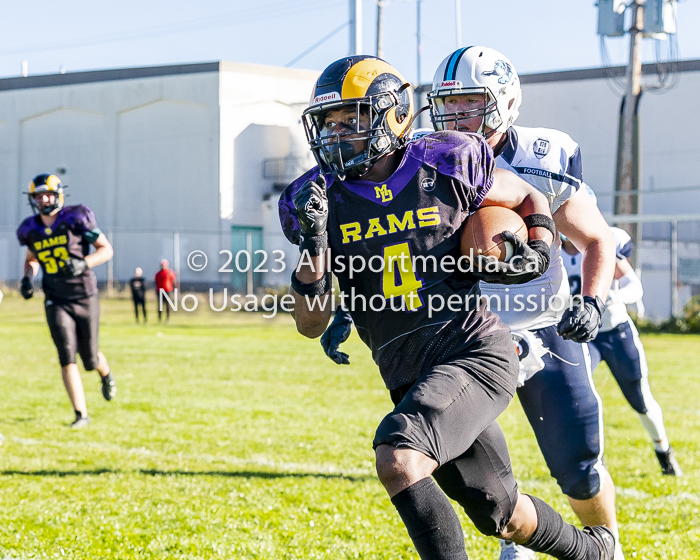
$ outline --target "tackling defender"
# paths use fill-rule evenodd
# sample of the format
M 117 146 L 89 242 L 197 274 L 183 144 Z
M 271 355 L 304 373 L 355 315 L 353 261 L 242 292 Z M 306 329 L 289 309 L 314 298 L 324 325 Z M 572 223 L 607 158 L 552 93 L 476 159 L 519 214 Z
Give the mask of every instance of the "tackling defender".
M 604 359 L 628 402 L 638 414 L 641 421 L 651 438 L 657 459 L 664 475 L 682 476 L 682 472 L 666 434 L 661 407 L 652 395 L 648 379 L 648 369 L 644 349 L 637 330 L 625 307 L 642 299 L 643 293 L 642 284 L 628 260 L 632 245 L 630 236 L 621 228 L 611 227 L 616 244 L 616 258 L 615 279 L 609 292 L 601 327 L 595 339 L 588 343 L 592 371 Z M 562 238 L 563 257 L 572 295 L 580 294 L 582 273 L 581 266 L 581 255 L 573 244 L 566 238 Z
M 86 371 L 97 370 L 101 379 L 103 397 L 110 402 L 116 395 L 116 385 L 104 354 L 98 350 L 99 306 L 96 277 L 90 269 L 112 259 L 113 247 L 97 226 L 93 212 L 84 205 L 64 206 L 64 191 L 59 178 L 54 175 L 42 174 L 36 176 L 29 185 L 28 198 L 35 215 L 26 218 L 17 229 L 19 244 L 27 247 L 21 289 L 22 296 L 27 300 L 34 295 L 32 278 L 42 269 L 42 286 L 45 296 L 45 311 L 50 332 L 58 352 L 63 381 L 77 417 L 70 427 L 80 429 L 90 423 L 82 381 L 76 362 L 76 352 L 79 352 Z M 90 255 L 90 245 L 97 249 Z
M 606 528 L 594 527 L 578 531 L 541 500 L 518 493 L 505 440 L 496 419 L 514 396 L 518 365 L 507 327 L 483 306 L 477 306 L 478 288 L 474 278 L 448 270 L 459 256 L 461 227 L 468 214 L 482 205 L 500 205 L 515 209 L 530 227 L 528 245 L 508 234 L 521 258 L 488 273 L 505 282 L 523 282 L 541 275 L 547 268 L 554 227 L 546 199 L 512 173 L 495 169 L 492 150 L 480 136 L 441 132 L 405 145 L 413 113 L 411 88 L 394 68 L 376 57 L 348 57 L 331 64 L 319 77 L 303 119 L 311 148 L 319 165 L 288 185 L 280 199 L 280 217 L 285 235 L 302 250 L 302 258 L 291 278 L 298 332 L 313 338 L 323 334 L 330 316 L 330 271 L 325 270 L 327 248 L 331 250 L 331 262 L 362 340 L 369 346 L 396 408 L 378 426 L 374 441 L 378 476 L 403 520 L 421 558 L 435 560 L 467 559 L 462 530 L 454 509 L 432 478 L 465 509 L 479 531 L 525 543 L 533 550 L 568 559 L 612 559 L 615 539 Z M 462 305 L 456 310 L 444 307 L 430 315 L 429 303 L 435 297 L 459 299 Z M 380 271 L 371 266 L 353 275 L 347 265 L 354 258 L 370 264 L 379 256 L 384 263 Z M 422 266 L 416 257 L 433 257 L 440 267 Z
M 454 130 L 482 135 L 494 150 L 497 167 L 513 171 L 547 197 L 557 230 L 565 234 L 583 253 L 584 284 L 581 297 L 568 309 L 569 290 L 560 252 L 559 235 L 551 245 L 550 268 L 541 277 L 523 285 L 513 286 L 481 283 L 482 293 L 499 306 L 496 312 L 511 329 L 520 345 L 529 349 L 529 358 L 537 364 L 523 362 L 518 396 L 549 468 L 583 525 L 606 525 L 618 537 L 614 484 L 603 462 L 603 433 L 602 406 L 594 386 L 585 345 L 579 344 L 593 339 L 597 333 L 614 270 L 614 243 L 606 222 L 582 185 L 580 146 L 565 133 L 552 129 L 514 126 L 522 98 L 519 78 L 511 62 L 499 52 L 485 47 L 475 46 L 458 49 L 442 62 L 435 73 L 432 90 L 428 95 L 435 130 Z M 501 558 L 534 558 L 528 550 L 503 542 Z M 615 559 L 624 558 L 619 543 Z M 525 306 L 517 306 L 517 297 L 529 303 Z M 529 298 L 539 303 L 532 307 Z

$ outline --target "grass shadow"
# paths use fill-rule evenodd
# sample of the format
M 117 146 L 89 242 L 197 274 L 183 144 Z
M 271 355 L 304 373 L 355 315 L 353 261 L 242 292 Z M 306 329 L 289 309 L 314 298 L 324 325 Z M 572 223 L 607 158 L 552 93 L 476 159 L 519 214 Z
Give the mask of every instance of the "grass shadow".
M 176 476 L 213 476 L 241 478 L 277 479 L 288 478 L 307 478 L 340 479 L 355 482 L 363 482 L 371 480 L 376 480 L 376 476 L 358 474 L 298 472 L 240 471 L 177 471 L 150 469 L 124 470 L 104 468 L 104 469 L 72 470 L 67 471 L 55 470 L 42 470 L 32 471 L 10 470 L 0 471 L 0 476 L 16 476 L 59 477 L 100 475 L 105 474 L 139 474 L 149 476 L 161 476 L 165 477 Z

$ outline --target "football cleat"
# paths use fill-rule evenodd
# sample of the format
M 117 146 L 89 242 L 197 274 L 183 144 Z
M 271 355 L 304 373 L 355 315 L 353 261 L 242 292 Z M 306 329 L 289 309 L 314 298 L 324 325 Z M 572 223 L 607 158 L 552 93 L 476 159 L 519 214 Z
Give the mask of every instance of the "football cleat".
M 499 539 L 500 545 L 500 553 L 499 560 L 535 560 L 535 552 L 525 547 L 510 541 Z
M 665 452 L 661 452 L 657 451 L 655 452 L 663 473 L 665 475 L 680 477 L 683 475 L 682 471 L 675 457 L 672 446 Z
M 601 526 L 588 526 L 583 529 L 584 533 L 593 539 L 600 552 L 600 560 L 615 560 L 616 546 L 615 539 L 611 531 L 605 527 Z
M 116 383 L 113 378 L 110 371 L 108 375 L 102 378 L 102 393 L 105 400 L 110 401 L 115 397 L 117 392 Z
M 88 416 L 83 417 L 80 413 L 76 414 L 76 419 L 71 425 L 71 429 L 80 429 L 86 427 L 90 424 L 90 417 Z

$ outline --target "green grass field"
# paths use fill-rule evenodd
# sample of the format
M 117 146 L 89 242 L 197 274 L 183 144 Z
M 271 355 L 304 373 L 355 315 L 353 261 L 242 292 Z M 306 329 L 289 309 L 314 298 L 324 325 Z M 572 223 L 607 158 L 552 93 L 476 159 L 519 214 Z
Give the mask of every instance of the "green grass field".
M 74 416 L 61 381 L 57 358 L 44 320 L 41 297 L 25 302 L 9 295 L 0 306 L 0 431 L 6 439 L 0 450 L 0 559 L 68 558 L 73 559 L 355 559 L 417 559 L 400 519 L 375 476 L 371 443 L 375 427 L 391 405 L 367 350 L 355 336 L 343 347 L 351 354 L 352 366 L 336 366 L 323 355 L 319 343 L 298 336 L 288 315 L 269 320 L 255 314 L 201 312 L 176 314 L 168 326 L 135 326 L 129 301 L 102 301 L 101 346 L 111 363 L 120 391 L 111 404 L 102 399 L 96 372 L 83 375 L 92 425 L 81 432 L 67 429 Z M 607 463 L 616 483 L 623 544 L 628 559 L 700 559 L 700 477 L 696 468 L 700 454 L 700 336 L 653 335 L 645 337 L 654 393 L 664 410 L 669 433 L 686 476 L 680 480 L 661 476 L 648 437 L 604 366 L 596 371 L 596 382 L 605 405 Z M 501 418 L 521 488 L 548 501 L 574 523 L 568 505 L 549 476 L 517 399 Z M 497 559 L 497 541 L 479 536 L 461 513 L 470 559 Z

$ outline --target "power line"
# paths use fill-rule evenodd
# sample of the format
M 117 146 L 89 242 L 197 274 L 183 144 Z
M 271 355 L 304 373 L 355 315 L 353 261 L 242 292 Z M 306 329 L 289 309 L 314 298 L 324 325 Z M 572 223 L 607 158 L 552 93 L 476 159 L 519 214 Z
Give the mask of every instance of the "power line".
M 346 21 L 340 26 L 325 36 L 323 38 L 296 57 L 283 66 L 290 67 L 311 52 L 348 26 L 350 22 Z
M 262 20 L 289 16 L 293 14 L 310 10 L 319 11 L 319 4 L 314 0 L 300 0 L 291 5 L 286 1 L 280 1 L 253 8 L 248 8 L 196 19 L 149 27 L 107 35 L 103 34 L 74 41 L 46 43 L 38 45 L 17 48 L 0 51 L 0 56 L 38 52 L 49 50 L 56 50 L 159 36 L 164 35 L 196 31 L 207 29 L 240 25 Z M 345 0 L 328 0 L 322 5 L 328 7 L 342 3 Z

